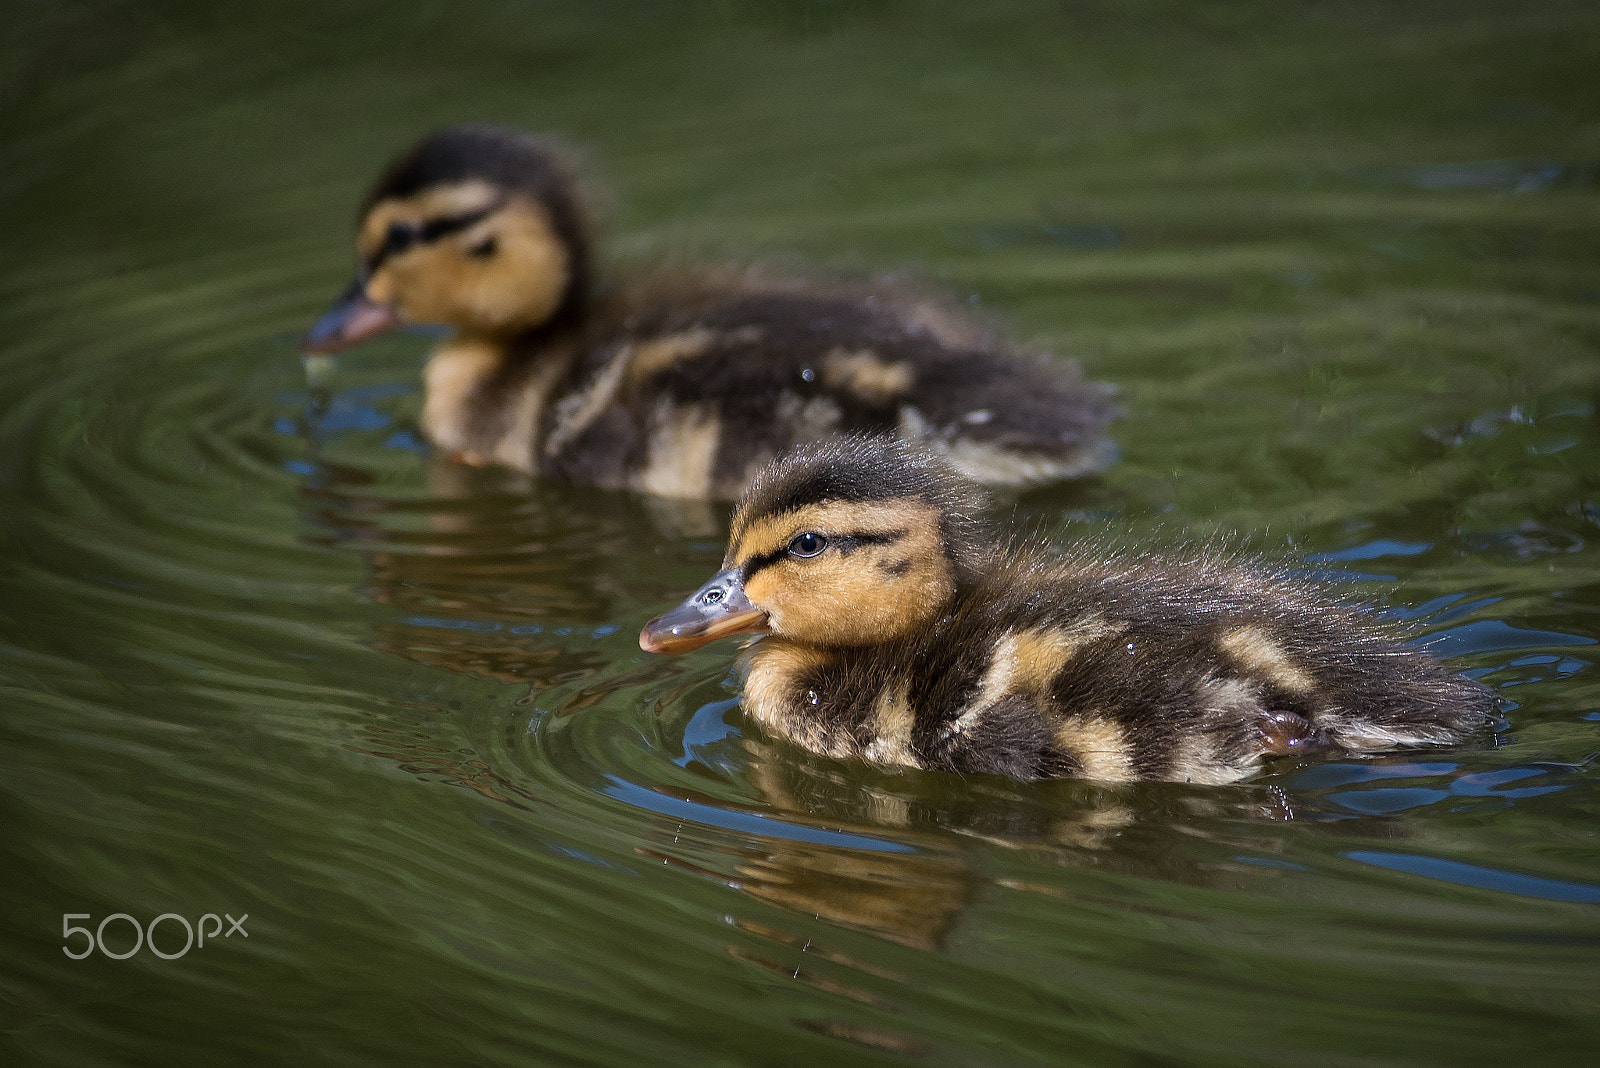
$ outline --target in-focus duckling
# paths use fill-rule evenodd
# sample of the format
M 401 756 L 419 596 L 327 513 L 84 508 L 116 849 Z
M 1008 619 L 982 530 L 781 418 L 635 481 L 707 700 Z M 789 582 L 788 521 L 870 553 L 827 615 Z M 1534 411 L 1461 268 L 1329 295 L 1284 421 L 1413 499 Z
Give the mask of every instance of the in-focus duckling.
M 801 447 L 757 474 L 736 508 L 723 570 L 677 608 L 648 623 L 639 640 L 647 652 L 683 652 L 732 633 L 763 634 L 746 652 L 744 706 L 760 724 L 818 753 L 918 768 L 1003 774 L 1018 779 L 1080 777 L 1111 781 L 1233 782 L 1250 774 L 1269 756 L 1319 752 L 1364 752 L 1461 742 L 1485 726 L 1496 704 L 1490 691 L 1393 637 L 1367 612 L 1337 601 L 1306 582 L 1200 553 L 1166 559 L 1124 550 L 1058 555 L 1038 546 L 1000 546 L 981 521 L 983 498 L 942 463 L 888 439 L 851 438 Z
M 333 353 L 402 323 L 447 325 L 455 331 L 426 367 L 423 429 L 436 446 L 468 464 L 498 463 L 552 479 L 699 499 L 732 499 L 761 465 L 796 444 L 850 432 L 891 432 L 942 453 L 964 474 L 994 486 L 1022 486 L 1098 472 L 1116 453 L 1104 433 L 1114 413 L 1110 387 L 1083 381 L 1073 363 L 1028 356 L 992 341 L 971 323 L 929 303 L 881 293 L 758 280 L 748 275 L 652 281 L 600 290 L 592 282 L 592 255 L 584 216 L 568 172 L 543 142 L 513 130 L 465 125 L 435 133 L 391 163 L 359 212 L 359 277 L 305 339 L 308 353 Z

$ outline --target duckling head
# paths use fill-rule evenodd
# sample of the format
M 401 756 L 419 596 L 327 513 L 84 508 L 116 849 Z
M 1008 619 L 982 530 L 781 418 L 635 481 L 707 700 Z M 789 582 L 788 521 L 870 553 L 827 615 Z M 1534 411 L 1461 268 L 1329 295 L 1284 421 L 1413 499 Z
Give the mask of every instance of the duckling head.
M 528 134 L 499 127 L 472 125 L 447 128 L 429 136 L 390 164 L 364 201 L 359 216 L 357 247 L 362 265 L 356 279 L 304 340 L 307 353 L 333 353 L 400 324 L 442 324 L 470 336 L 502 341 L 557 322 L 576 312 L 586 293 L 589 253 L 583 217 L 570 175 L 548 146 Z
M 853 437 L 799 447 L 763 469 L 749 485 L 736 507 L 722 570 L 678 607 L 649 622 L 640 634 L 640 646 L 649 652 L 682 653 L 725 635 L 767 632 L 804 645 L 835 647 L 874 645 L 903 637 L 934 621 L 981 566 L 989 543 L 981 518 L 984 497 L 938 460 L 892 439 Z

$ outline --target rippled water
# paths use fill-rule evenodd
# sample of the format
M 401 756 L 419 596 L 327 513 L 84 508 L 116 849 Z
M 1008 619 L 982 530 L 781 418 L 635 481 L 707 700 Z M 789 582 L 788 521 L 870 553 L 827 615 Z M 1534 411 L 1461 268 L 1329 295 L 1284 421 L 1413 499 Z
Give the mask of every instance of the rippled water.
M 529 8 L 411 4 L 266 11 L 193 5 L 22 5 L 0 69 L 0 443 L 0 798 L 6 827 L 0 1041 L 19 1062 L 332 1061 L 672 1063 L 1585 1063 L 1600 1035 L 1600 688 L 1600 425 L 1600 24 L 1585 5 L 1416 7 L 1403 17 L 1380 5 L 1092 5 Z M 1123 388 L 1122 461 L 1095 485 L 1031 494 L 1015 510 L 1064 540 L 1109 526 L 1140 539 L 1223 532 L 1377 599 L 1506 699 L 1496 746 L 1277 767 L 1242 787 L 1044 785 L 878 771 L 810 756 L 762 735 L 739 716 L 725 647 L 669 661 L 638 652 L 637 627 L 699 582 L 720 560 L 723 511 L 456 469 L 435 461 L 415 432 L 424 337 L 398 337 L 352 353 L 323 392 L 309 391 L 293 343 L 348 272 L 348 213 L 383 156 L 434 123 L 486 117 L 566 132 L 610 180 L 611 259 L 756 257 L 792 269 L 895 270 L 950 291 Z M 249 918 L 180 957 L 71 958 L 61 928 L 114 915 Z M 128 920 L 101 930 L 113 955 L 135 944 Z M 183 932 L 167 920 L 155 945 L 176 954 Z

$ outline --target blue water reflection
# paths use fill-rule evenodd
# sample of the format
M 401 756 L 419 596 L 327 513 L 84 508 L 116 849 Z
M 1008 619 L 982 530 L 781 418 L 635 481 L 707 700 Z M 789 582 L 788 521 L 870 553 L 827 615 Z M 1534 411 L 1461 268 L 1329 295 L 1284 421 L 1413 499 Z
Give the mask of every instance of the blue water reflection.
M 1500 683 L 1501 688 L 1552 679 L 1563 679 L 1582 672 L 1590 666 L 1590 662 L 1576 657 L 1550 654 L 1535 654 L 1516 658 L 1505 664 L 1503 668 L 1549 667 L 1549 673 L 1533 673 L 1524 678 L 1512 679 Z
M 1324 799 L 1350 812 L 1372 816 L 1385 816 L 1432 805 L 1452 797 L 1487 798 L 1508 801 L 1558 792 L 1567 788 L 1564 784 L 1544 783 L 1505 788 L 1510 784 L 1571 770 L 1563 766 L 1532 767 L 1520 766 L 1459 774 L 1459 763 L 1433 762 L 1380 765 L 1339 763 L 1319 765 L 1296 774 L 1288 784 L 1297 789 L 1320 790 L 1385 780 L 1454 777 L 1448 781 L 1414 785 L 1342 790 L 1324 795 Z
M 1412 788 L 1377 789 L 1361 791 L 1348 791 L 1330 795 L 1327 798 L 1352 811 L 1365 815 L 1388 815 L 1433 804 L 1450 796 L 1450 790 L 1416 787 Z
M 1400 556 L 1418 556 L 1433 549 L 1432 542 L 1405 542 L 1388 539 L 1379 539 L 1337 551 L 1307 554 L 1305 560 L 1312 563 L 1345 562 Z
M 1501 597 L 1486 597 L 1463 602 L 1465 594 L 1455 593 L 1433 598 L 1414 607 L 1399 606 L 1386 609 L 1380 614 L 1383 618 L 1405 620 L 1426 619 L 1435 624 L 1449 622 L 1482 608 L 1489 607 L 1501 601 Z
M 1456 884 L 1555 901 L 1600 904 L 1600 886 L 1543 878 L 1476 865 L 1412 854 L 1348 851 L 1341 854 L 1344 858 L 1371 865 Z
M 1596 639 L 1562 632 L 1519 628 L 1498 620 L 1479 620 L 1419 638 L 1413 644 L 1425 648 L 1433 655 L 1445 658 L 1492 651 L 1553 646 L 1596 645 Z
M 1376 765 L 1337 763 L 1322 764 L 1304 770 L 1294 776 L 1288 784 L 1295 788 L 1306 789 L 1327 788 L 1380 779 L 1446 775 L 1454 773 L 1459 767 L 1457 763 L 1431 762 Z
M 697 710 L 685 728 L 683 739 L 683 755 L 674 761 L 684 767 L 694 760 L 709 766 L 723 766 L 728 763 L 715 753 L 715 748 L 729 738 L 739 735 L 739 729 L 726 721 L 727 713 L 740 705 L 740 699 L 736 697 L 707 703 Z
M 759 836 L 876 852 L 911 853 L 916 851 L 912 846 L 880 838 L 802 826 L 756 813 L 725 809 L 660 793 L 608 774 L 606 779 L 610 785 L 601 788 L 601 793 L 632 806 L 674 818 Z

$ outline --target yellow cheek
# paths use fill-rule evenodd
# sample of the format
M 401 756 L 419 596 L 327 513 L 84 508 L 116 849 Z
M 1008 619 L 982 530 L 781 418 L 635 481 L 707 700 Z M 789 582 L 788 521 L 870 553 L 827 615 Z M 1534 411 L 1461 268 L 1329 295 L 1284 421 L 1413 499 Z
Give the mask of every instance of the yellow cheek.
M 830 556 L 813 561 L 784 560 L 759 572 L 745 587 L 750 601 L 768 612 L 772 631 L 799 641 L 824 645 L 871 645 L 905 636 L 932 619 L 953 589 L 946 575 L 926 568 L 914 568 L 898 578 L 890 578 L 878 567 L 873 555 L 861 550 L 849 557 Z
M 395 281 L 393 274 L 385 269 L 372 277 L 367 283 L 366 292 L 370 299 L 381 304 L 392 304 L 396 302 L 397 296 Z
M 374 300 L 395 305 L 406 320 L 418 323 L 438 323 L 461 325 L 454 311 L 451 298 L 459 292 L 458 283 L 440 262 L 441 258 L 437 249 L 418 249 L 394 258 L 369 280 L 368 293 Z
M 560 306 L 572 275 L 569 255 L 543 208 L 515 198 L 493 216 L 470 231 L 410 249 L 386 260 L 368 283 L 367 294 L 377 302 L 396 306 L 408 322 L 450 324 L 466 334 L 492 338 L 518 332 L 546 321 Z M 440 215 L 475 210 L 497 194 L 490 187 L 470 183 L 430 193 L 409 201 L 387 202 L 376 207 L 363 225 L 359 246 L 364 256 L 371 256 L 389 226 L 398 221 L 416 225 Z M 467 251 L 493 236 L 497 246 L 493 256 L 477 257 Z
M 559 306 L 571 280 L 570 257 L 544 211 L 531 205 L 517 203 L 507 208 L 497 238 L 500 250 L 491 258 L 472 261 L 477 270 L 476 298 L 483 318 L 517 328 L 535 325 L 549 318 Z
M 767 568 L 751 577 L 745 585 L 746 597 L 755 605 L 773 614 L 781 612 L 782 608 L 780 602 L 781 583 L 775 581 L 774 568 Z

